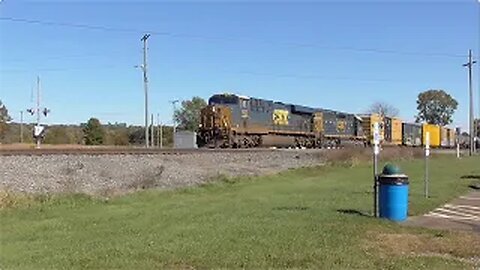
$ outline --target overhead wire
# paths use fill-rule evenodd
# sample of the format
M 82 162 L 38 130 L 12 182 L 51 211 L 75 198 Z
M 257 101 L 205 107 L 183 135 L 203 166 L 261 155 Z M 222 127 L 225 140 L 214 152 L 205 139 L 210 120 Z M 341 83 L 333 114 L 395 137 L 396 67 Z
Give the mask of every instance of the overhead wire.
M 328 50 L 341 50 L 357 52 L 404 55 L 412 55 L 432 57 L 466 58 L 468 55 L 459 54 L 435 52 L 402 51 L 398 50 L 373 48 L 360 48 L 349 46 L 331 46 L 315 43 L 282 42 L 269 40 L 245 37 L 218 37 L 201 35 L 183 34 L 175 33 L 164 31 L 159 31 L 151 30 L 147 31 L 138 29 L 128 28 L 121 28 L 105 26 L 85 24 L 37 20 L 9 17 L 0 17 L 0 21 L 6 21 L 31 24 L 77 28 L 83 29 L 115 32 L 138 33 L 149 33 L 153 35 L 158 35 L 175 37 L 180 38 L 190 38 L 201 39 L 218 40 L 241 41 L 255 41 L 277 45 L 281 44 L 281 45 L 297 47 L 309 47 L 320 48 Z
M 182 34 L 160 31 L 147 31 L 130 28 L 122 28 L 76 23 L 58 22 L 9 17 L 0 17 L 0 21 L 5 21 L 52 26 L 70 27 L 82 29 L 117 32 L 136 33 L 143 33 L 147 32 L 153 35 L 159 35 L 186 38 L 193 38 L 236 41 L 243 40 L 254 40 L 258 41 L 297 47 L 318 47 L 331 50 L 345 50 L 368 53 L 411 55 L 462 58 L 466 57 L 466 55 L 446 53 L 431 53 L 393 50 L 388 49 L 368 48 L 362 48 L 339 46 L 336 47 L 310 43 L 295 43 L 290 42 L 286 43 L 268 40 L 261 40 L 245 37 L 215 37 L 199 35 Z M 332 77 L 312 75 L 278 74 L 249 71 L 236 71 L 233 73 L 257 76 L 266 76 L 280 78 L 322 79 L 359 81 L 372 82 L 401 82 L 388 79 L 362 79 L 346 77 Z M 52 72 L 73 70 L 86 69 L 92 69 L 89 67 L 83 68 L 43 68 L 35 69 L 35 71 L 43 71 Z M 86 57 L 90 55 L 76 55 L 74 56 L 54 56 L 49 59 L 59 59 L 71 57 Z M 120 66 L 109 65 L 101 67 L 97 66 L 91 68 L 119 68 Z M 17 69 L 18 70 L 0 70 L 0 72 L 26 72 L 25 70 Z

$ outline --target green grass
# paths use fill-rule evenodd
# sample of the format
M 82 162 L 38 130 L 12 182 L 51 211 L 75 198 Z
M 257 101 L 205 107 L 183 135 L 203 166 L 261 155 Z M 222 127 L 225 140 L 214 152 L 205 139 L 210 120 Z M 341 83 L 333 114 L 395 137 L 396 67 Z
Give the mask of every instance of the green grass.
M 374 268 L 391 269 L 445 269 L 473 267 L 466 259 L 476 254 L 462 248 L 471 236 L 460 238 L 461 234 L 447 233 L 407 227 L 383 220 L 372 218 L 371 166 L 362 165 L 354 167 L 303 168 L 265 177 L 229 179 L 200 187 L 165 192 L 150 190 L 108 200 L 94 199 L 80 195 L 51 198 L 25 206 L 0 210 L 1 234 L 0 269 L 124 269 L 255 268 L 370 269 Z M 468 174 L 480 174 L 480 157 L 460 159 L 441 157 L 431 160 L 431 199 L 423 199 L 423 161 L 400 161 L 401 169 L 410 176 L 410 215 L 422 214 L 467 191 L 470 181 L 459 177 Z M 395 234 L 419 236 L 425 240 L 434 239 L 439 246 L 429 251 L 442 254 L 415 256 L 408 243 L 398 243 L 405 252 L 394 255 L 381 249 L 383 239 Z M 459 244 L 441 248 L 443 240 Z M 343 210 L 357 214 L 344 214 Z

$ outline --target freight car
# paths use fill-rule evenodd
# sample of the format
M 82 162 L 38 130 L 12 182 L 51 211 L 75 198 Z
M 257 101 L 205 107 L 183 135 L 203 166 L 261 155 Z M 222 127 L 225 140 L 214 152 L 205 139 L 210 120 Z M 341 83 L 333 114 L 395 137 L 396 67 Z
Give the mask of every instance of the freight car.
M 402 125 L 402 121 L 400 118 L 394 117 L 386 117 L 384 118 L 385 134 L 385 140 L 386 144 L 397 145 L 402 145 L 402 131 L 403 133 Z
M 314 108 L 231 94 L 219 94 L 211 96 L 207 106 L 201 110 L 200 125 L 198 132 L 198 142 L 200 147 L 242 148 L 268 146 L 316 148 L 330 146 L 337 146 L 345 144 L 365 144 L 365 136 L 363 135 L 361 118 L 353 114 L 346 113 L 330 110 Z
M 374 123 L 379 123 L 379 133 L 381 140 L 381 144 L 386 145 L 401 145 L 415 147 L 424 146 L 426 142 L 426 133 L 430 132 L 430 146 L 434 148 L 453 148 L 456 144 L 456 137 L 454 129 L 431 124 L 416 124 L 404 122 L 399 118 L 393 117 L 383 117 L 377 114 L 365 114 L 361 115 L 363 126 L 363 130 L 366 137 L 366 141 L 369 145 L 373 143 L 373 129 Z
M 402 145 L 415 147 L 422 146 L 422 126 L 418 124 L 408 123 L 402 123 Z
M 372 143 L 373 145 L 374 127 L 374 123 L 378 123 L 379 131 L 380 138 L 384 139 L 384 128 L 383 119 L 380 115 L 376 114 L 362 114 L 360 116 L 362 120 L 362 126 L 364 134 L 366 138 L 367 144 L 371 145 Z
M 440 131 L 440 126 L 432 124 L 423 124 L 422 127 L 422 144 L 425 145 L 427 140 L 427 136 L 426 135 L 428 131 L 430 138 L 430 146 L 434 148 L 437 148 L 441 146 Z

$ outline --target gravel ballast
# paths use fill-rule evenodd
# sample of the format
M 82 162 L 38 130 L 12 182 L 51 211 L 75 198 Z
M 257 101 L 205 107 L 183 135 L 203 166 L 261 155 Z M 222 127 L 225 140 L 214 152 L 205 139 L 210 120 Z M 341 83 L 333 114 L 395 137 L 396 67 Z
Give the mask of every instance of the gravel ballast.
M 0 190 L 27 193 L 84 193 L 94 195 L 106 195 L 146 188 L 156 188 L 167 189 L 197 185 L 205 182 L 219 175 L 233 176 L 244 175 L 259 175 L 273 173 L 292 168 L 321 165 L 322 161 L 321 154 L 315 151 L 277 150 L 270 151 L 227 153 L 197 153 L 178 155 L 101 155 L 97 156 L 77 155 L 21 156 L 0 156 Z

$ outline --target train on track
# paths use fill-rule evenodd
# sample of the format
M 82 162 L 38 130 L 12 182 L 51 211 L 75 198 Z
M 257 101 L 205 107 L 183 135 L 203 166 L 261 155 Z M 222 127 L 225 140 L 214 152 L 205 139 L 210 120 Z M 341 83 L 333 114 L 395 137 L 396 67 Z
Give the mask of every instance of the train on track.
M 430 135 L 430 146 L 435 147 L 454 147 L 456 142 L 456 131 L 451 128 L 428 124 L 407 123 L 398 118 L 385 117 L 375 114 L 357 114 L 319 108 L 315 108 L 232 94 L 217 94 L 210 97 L 207 106 L 201 110 L 200 119 L 200 124 L 197 134 L 197 142 L 199 147 L 220 148 L 230 148 L 279 147 L 291 147 L 314 148 L 337 147 L 347 145 L 356 145 L 367 146 L 373 141 L 373 126 L 375 122 L 379 123 L 381 139 L 383 144 L 413 146 L 421 146 L 425 144 L 427 131 Z

